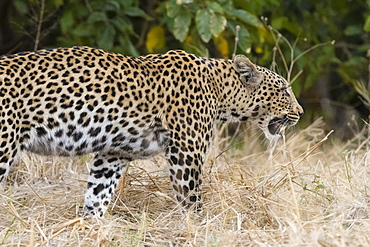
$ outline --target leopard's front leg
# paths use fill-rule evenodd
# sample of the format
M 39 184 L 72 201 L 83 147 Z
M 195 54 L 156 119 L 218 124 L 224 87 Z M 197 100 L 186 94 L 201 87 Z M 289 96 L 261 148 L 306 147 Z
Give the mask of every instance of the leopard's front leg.
M 170 178 L 177 200 L 186 208 L 190 208 L 194 206 L 195 210 L 199 211 L 202 206 L 202 197 L 201 193 L 202 177 L 203 172 L 202 169 L 207 157 L 207 153 L 210 146 L 213 127 L 212 123 L 201 124 L 204 128 L 194 130 L 189 127 L 180 130 L 179 133 L 176 129 L 171 129 L 171 140 L 166 150 L 166 154 L 169 164 Z
M 186 152 L 181 151 L 181 148 L 174 146 L 170 146 L 169 151 L 167 156 L 169 160 L 170 168 L 169 167 L 170 174 L 170 178 L 175 194 L 176 198 L 185 208 L 189 208 L 194 205 L 196 210 L 200 209 L 202 205 L 201 195 L 202 175 L 202 168 L 205 158 L 203 154 L 197 153 L 197 154 Z

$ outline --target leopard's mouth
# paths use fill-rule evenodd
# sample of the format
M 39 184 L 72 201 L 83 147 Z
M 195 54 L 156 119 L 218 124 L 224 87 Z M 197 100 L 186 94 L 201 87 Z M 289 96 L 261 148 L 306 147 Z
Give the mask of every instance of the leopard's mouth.
M 280 118 L 276 117 L 269 121 L 269 122 L 267 127 L 270 134 L 274 136 L 281 136 L 282 134 L 282 132 L 287 126 L 294 125 L 293 121 L 288 120 L 290 119 L 284 118 Z
M 268 124 L 268 130 L 271 135 L 281 135 L 281 125 L 282 119 L 280 118 L 275 118 L 271 120 L 270 120 Z

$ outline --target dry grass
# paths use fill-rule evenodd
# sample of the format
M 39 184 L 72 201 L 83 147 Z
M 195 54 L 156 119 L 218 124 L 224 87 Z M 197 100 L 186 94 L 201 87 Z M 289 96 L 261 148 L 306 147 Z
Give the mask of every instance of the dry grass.
M 86 183 L 88 157 L 81 157 L 74 160 L 42 157 L 25 154 L 20 164 L 13 169 L 0 194 L 0 246 L 7 246 L 370 246 L 370 201 L 368 189 L 370 173 L 370 149 L 366 130 L 360 132 L 353 140 L 343 143 L 335 140 L 335 132 L 326 138 L 321 119 L 303 130 L 292 130 L 285 140 L 275 147 L 264 148 L 254 133 L 246 135 L 244 141 L 238 137 L 231 143 L 220 134 L 216 136 L 214 146 L 205 170 L 204 197 L 204 207 L 201 213 L 182 213 L 178 205 L 173 199 L 165 162 L 161 156 L 151 160 L 134 162 L 121 184 L 116 198 L 104 220 L 87 220 L 80 217 Z M 238 147 L 228 149 L 232 145 Z

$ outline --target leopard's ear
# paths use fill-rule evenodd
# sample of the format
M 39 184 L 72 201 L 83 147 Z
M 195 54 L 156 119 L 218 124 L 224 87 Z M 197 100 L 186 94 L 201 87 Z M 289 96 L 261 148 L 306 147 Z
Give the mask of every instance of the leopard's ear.
M 242 55 L 236 55 L 233 60 L 233 66 L 235 70 L 239 73 L 241 81 L 242 81 L 244 85 L 257 85 L 262 81 L 263 77 L 262 73 L 257 70 L 256 65 L 251 62 L 246 56 Z

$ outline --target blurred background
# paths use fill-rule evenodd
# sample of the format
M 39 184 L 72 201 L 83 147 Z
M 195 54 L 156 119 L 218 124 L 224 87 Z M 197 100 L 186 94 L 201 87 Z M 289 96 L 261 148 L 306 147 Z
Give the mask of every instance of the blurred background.
M 145 0 L 139 1 L 127 0 L 0 0 L 0 55 L 22 51 L 64 46 L 86 45 L 133 56 L 165 52 L 170 49 L 183 49 L 198 55 L 209 57 L 231 58 L 236 47 L 236 54 L 246 54 L 253 62 L 274 70 L 289 80 L 298 99 L 306 111 L 299 125 L 304 128 L 322 115 L 326 124 L 326 130 L 334 129 L 336 138 L 345 140 L 351 138 L 368 120 L 370 105 L 370 36 L 370 0 L 328 0 L 324 1 L 306 0 L 218 0 L 214 1 L 194 0 Z

